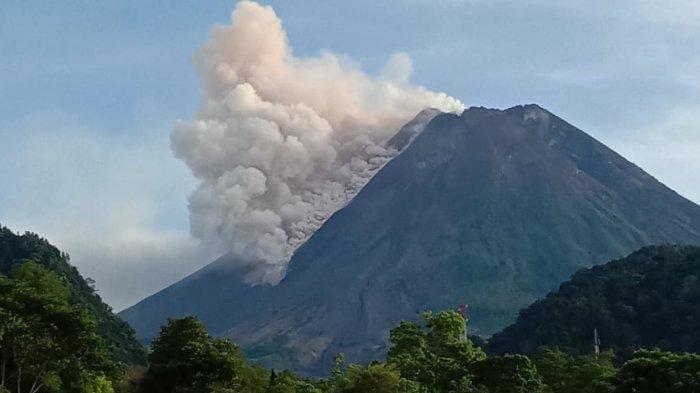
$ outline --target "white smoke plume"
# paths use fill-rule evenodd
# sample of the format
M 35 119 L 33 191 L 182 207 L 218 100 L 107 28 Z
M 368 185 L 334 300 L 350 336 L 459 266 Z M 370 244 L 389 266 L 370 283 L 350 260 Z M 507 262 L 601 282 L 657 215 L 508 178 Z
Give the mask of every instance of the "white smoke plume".
M 210 41 L 195 55 L 194 62 L 203 80 L 203 98 L 195 120 L 176 124 L 170 138 L 175 156 L 185 161 L 201 183 L 189 201 L 192 234 L 197 237 L 225 247 L 250 266 L 247 282 L 276 284 L 283 277 L 292 254 L 329 216 L 347 203 L 396 152 L 386 146 L 387 140 L 405 123 L 423 109 L 431 107 L 446 111 L 461 111 L 464 105 L 456 99 L 409 84 L 412 67 L 410 58 L 405 54 L 395 54 L 378 77 L 368 76 L 343 58 L 326 52 L 316 57 L 300 58 L 293 55 L 280 21 L 272 8 L 241 0 L 233 12 L 231 25 L 214 27 Z

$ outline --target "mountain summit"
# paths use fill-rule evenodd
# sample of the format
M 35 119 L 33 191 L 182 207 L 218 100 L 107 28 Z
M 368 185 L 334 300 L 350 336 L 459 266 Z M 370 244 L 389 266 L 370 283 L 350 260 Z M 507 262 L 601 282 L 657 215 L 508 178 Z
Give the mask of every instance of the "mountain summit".
M 386 165 L 347 206 L 333 215 L 293 256 L 286 278 L 277 286 L 247 287 L 240 279 L 245 273 L 228 255 L 120 314 L 133 325 L 142 341 L 151 339 L 164 319 L 196 313 L 214 334 L 229 337 L 243 345 L 250 357 L 272 367 L 289 367 L 312 375 L 325 372 L 333 356 L 342 351 L 351 362 L 363 362 L 380 356 L 386 349 L 388 329 L 402 319 L 416 319 L 421 310 L 453 308 L 462 303 L 469 304 L 470 334 L 489 335 L 513 321 L 519 310 L 558 286 L 576 270 L 623 256 L 644 245 L 667 242 L 700 244 L 700 207 L 685 199 L 601 143 L 539 106 L 529 105 L 505 109 L 469 108 L 460 115 L 438 113 L 422 130 L 408 129 L 394 139 L 396 146 L 406 146 L 403 152 Z

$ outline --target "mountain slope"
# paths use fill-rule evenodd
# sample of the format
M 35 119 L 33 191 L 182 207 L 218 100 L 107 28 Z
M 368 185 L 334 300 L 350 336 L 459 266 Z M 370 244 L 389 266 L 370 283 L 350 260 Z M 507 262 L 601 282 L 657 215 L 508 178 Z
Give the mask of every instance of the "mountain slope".
M 345 208 L 333 215 L 294 255 L 286 278 L 277 287 L 246 287 L 239 283 L 241 273 L 227 257 L 121 313 L 134 325 L 140 338 L 149 340 L 165 317 L 194 313 L 201 317 L 212 332 L 232 338 L 246 347 L 250 356 L 271 366 L 290 366 L 307 373 L 323 372 L 336 352 L 343 352 L 350 361 L 365 361 L 381 355 L 385 349 L 388 329 L 402 319 L 414 319 L 422 310 L 451 308 L 468 302 L 472 332 L 487 336 L 514 321 L 517 311 L 553 289 L 575 271 L 628 253 L 644 245 L 663 242 L 700 243 L 700 209 L 591 137 L 536 105 L 527 105 L 503 110 L 470 108 L 461 115 L 440 114 L 430 121 L 401 154 L 386 165 Z
M 145 364 L 146 358 L 144 349 L 136 339 L 133 330 L 128 324 L 112 313 L 111 308 L 102 301 L 89 282 L 80 275 L 76 268 L 69 264 L 67 255 L 61 252 L 47 241 L 32 233 L 21 235 L 16 234 L 7 228 L 0 226 L 0 274 L 8 275 L 14 265 L 30 260 L 38 263 L 55 272 L 65 280 L 71 294 L 71 302 L 86 307 L 97 321 L 99 330 L 113 359 L 130 364 Z
M 542 345 L 558 346 L 573 353 L 590 353 L 592 349 L 593 328 L 598 328 L 604 350 L 610 348 L 616 351 L 632 348 L 660 348 L 673 351 L 700 352 L 700 247 L 674 245 L 647 247 L 633 253 L 625 258 L 578 272 L 568 281 L 562 284 L 558 292 L 551 294 L 522 311 L 515 323 L 493 337 L 487 346 L 493 353 L 529 353 Z

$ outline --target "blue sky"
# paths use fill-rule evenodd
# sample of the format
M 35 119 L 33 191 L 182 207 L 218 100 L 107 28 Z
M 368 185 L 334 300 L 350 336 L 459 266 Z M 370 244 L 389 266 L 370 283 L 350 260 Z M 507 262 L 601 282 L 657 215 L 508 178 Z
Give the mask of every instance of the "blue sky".
M 7 0 L 0 3 L 0 185 L 0 222 L 14 229 L 37 231 L 70 253 L 81 272 L 96 279 L 98 289 L 117 310 L 193 271 L 213 257 L 188 235 L 187 197 L 197 185 L 184 165 L 171 156 L 169 134 L 175 119 L 192 119 L 200 99 L 200 82 L 190 63 L 191 55 L 206 41 L 214 24 L 228 23 L 235 1 L 92 1 L 48 2 Z M 393 52 L 406 52 L 413 58 L 413 82 L 458 97 L 469 106 L 507 107 L 523 103 L 538 103 L 607 144 L 686 197 L 700 203 L 700 69 L 700 3 L 690 0 L 597 2 L 484 0 L 326 1 L 269 1 L 281 19 L 297 58 L 327 50 L 347 56 L 369 73 L 377 73 Z

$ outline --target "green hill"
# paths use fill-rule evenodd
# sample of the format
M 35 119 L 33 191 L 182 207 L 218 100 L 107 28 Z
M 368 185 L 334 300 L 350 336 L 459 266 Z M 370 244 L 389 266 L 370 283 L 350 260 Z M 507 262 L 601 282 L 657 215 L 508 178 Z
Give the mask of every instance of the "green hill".
M 645 348 L 658 347 L 666 350 L 688 352 L 700 352 L 700 247 L 665 245 L 643 248 L 622 259 L 579 271 L 556 292 L 522 310 L 515 323 L 492 337 L 488 345 L 488 350 L 493 353 L 530 353 L 540 345 L 556 346 L 573 353 L 589 353 L 592 349 L 594 327 L 598 329 L 603 349 L 623 350 L 640 347 Z
M 144 349 L 135 338 L 133 329 L 125 322 L 113 313 L 111 308 L 103 302 L 92 286 L 90 280 L 83 278 L 75 267 L 70 264 L 68 255 L 63 253 L 44 239 L 33 233 L 16 234 L 7 228 L 0 226 L 0 273 L 4 275 L 8 274 L 14 265 L 30 260 L 34 261 L 57 273 L 66 281 L 71 293 L 71 301 L 87 308 L 94 317 L 98 324 L 100 332 L 104 338 L 113 359 L 130 364 L 145 364 L 146 358 Z

